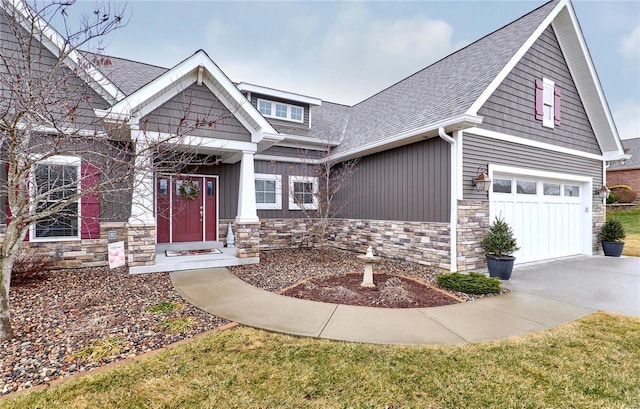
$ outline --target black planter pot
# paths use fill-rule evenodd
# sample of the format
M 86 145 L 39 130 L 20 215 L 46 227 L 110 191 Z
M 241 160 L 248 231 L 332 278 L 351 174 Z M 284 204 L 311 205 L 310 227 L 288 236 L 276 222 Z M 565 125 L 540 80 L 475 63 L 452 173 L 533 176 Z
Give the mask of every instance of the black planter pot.
M 620 257 L 622 253 L 624 245 L 624 242 L 619 241 L 615 242 L 611 242 L 603 241 L 602 244 L 603 251 L 606 257 L 607 256 L 616 257 Z
M 509 280 L 511 276 L 515 260 L 515 257 L 511 256 L 504 256 L 500 257 L 496 256 L 488 255 L 486 257 L 489 273 L 491 277 L 497 277 L 502 280 Z

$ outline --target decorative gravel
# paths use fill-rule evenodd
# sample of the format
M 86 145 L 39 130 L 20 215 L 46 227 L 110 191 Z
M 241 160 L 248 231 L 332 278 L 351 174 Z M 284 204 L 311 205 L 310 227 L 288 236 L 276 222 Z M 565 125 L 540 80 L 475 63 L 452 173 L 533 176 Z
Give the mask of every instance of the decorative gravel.
M 167 273 L 129 275 L 126 269 L 90 268 L 91 269 L 50 271 L 35 277 L 16 276 L 13 280 L 10 295 L 11 320 L 15 339 L 0 344 L 0 394 L 5 394 L 84 371 L 163 347 L 183 339 L 228 323 L 223 319 L 204 312 L 186 303 L 175 291 Z M 158 327 L 165 320 L 185 317 L 191 327 L 177 334 Z M 150 313 L 148 308 L 164 302 L 171 302 L 180 304 L 179 310 L 166 313 Z M 89 355 L 93 351 L 101 352 L 96 346 L 96 341 L 104 341 L 99 346 L 116 345 L 115 350 L 102 357 Z

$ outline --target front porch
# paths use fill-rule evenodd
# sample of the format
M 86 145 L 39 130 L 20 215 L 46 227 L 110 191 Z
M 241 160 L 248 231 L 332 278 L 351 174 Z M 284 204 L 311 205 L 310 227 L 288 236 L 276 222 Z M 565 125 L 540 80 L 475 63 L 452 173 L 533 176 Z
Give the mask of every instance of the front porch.
M 206 268 L 219 267 L 259 263 L 259 257 L 251 257 L 241 258 L 237 256 L 237 248 L 225 248 L 222 242 L 214 241 L 206 241 L 204 242 L 166 243 L 160 243 L 156 245 L 155 261 L 155 265 L 149 265 L 131 266 L 128 271 L 132 274 L 179 271 Z M 168 257 L 165 250 L 171 250 L 178 251 L 208 249 L 211 248 L 218 248 L 222 253 L 210 254 L 203 254 L 187 255 Z

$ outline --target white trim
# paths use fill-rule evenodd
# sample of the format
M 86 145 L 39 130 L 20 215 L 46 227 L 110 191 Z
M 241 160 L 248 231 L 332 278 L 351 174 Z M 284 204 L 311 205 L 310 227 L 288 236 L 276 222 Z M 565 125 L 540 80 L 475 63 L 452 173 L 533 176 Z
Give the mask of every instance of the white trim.
M 204 51 L 200 50 L 146 85 L 120 101 L 107 110 L 96 110 L 96 114 L 115 120 L 129 117 L 147 103 L 157 98 L 159 94 L 164 93 L 162 97 L 165 101 L 181 92 L 185 87 L 176 86 L 181 82 L 190 85 L 196 82 L 199 70 L 203 66 L 203 81 L 230 111 L 253 133 L 260 130 L 266 133 L 279 134 L 260 113 L 248 102 L 246 98 L 234 84 Z M 235 113 L 241 108 L 246 113 L 247 118 Z M 247 119 L 251 120 L 255 125 L 249 126 Z M 214 83 L 209 80 L 209 76 L 216 82 Z M 188 82 L 185 77 L 193 80 Z
M 36 187 L 35 178 L 35 167 L 39 165 L 52 165 L 73 166 L 76 168 L 77 180 L 76 190 L 79 194 L 81 191 L 82 176 L 81 171 L 82 161 L 80 157 L 64 155 L 58 155 L 39 160 L 34 165 L 33 170 L 30 174 L 31 184 L 30 194 L 31 200 L 30 206 L 33 211 L 37 204 L 34 197 L 35 192 L 32 189 Z M 36 237 L 36 224 L 45 219 L 40 219 L 33 222 L 29 228 L 29 242 L 51 242 L 70 241 L 81 240 L 82 234 L 82 216 L 81 211 L 82 207 L 81 196 L 77 201 L 77 236 Z
M 238 194 L 238 209 L 236 218 L 236 222 L 241 223 L 259 223 L 259 217 L 258 219 L 255 199 L 254 158 L 255 151 L 243 151 L 240 163 L 240 174 Z
M 256 206 L 257 210 L 282 210 L 282 190 L 281 175 L 256 173 L 254 177 L 255 181 L 261 180 L 270 181 L 275 181 L 275 203 L 260 203 L 256 201 Z
M 568 180 L 578 182 L 591 182 L 592 178 L 591 177 L 579 175 L 556 172 L 543 171 L 525 168 L 493 164 L 489 163 L 489 175 L 492 179 L 492 174 L 496 173 L 514 175 L 520 175 L 542 179 L 559 180 Z
M 289 122 L 300 123 L 304 123 L 305 108 L 302 106 L 271 100 L 263 98 L 259 98 L 257 101 L 257 109 L 264 117 L 276 119 Z M 298 108 L 302 110 L 301 120 L 293 119 L 292 114 L 292 108 Z M 278 116 L 277 113 L 277 105 L 286 107 L 286 117 Z M 260 105 L 262 102 L 270 104 L 270 113 L 262 112 Z
M 257 154 L 254 156 L 255 160 L 268 161 L 272 161 L 288 163 L 299 163 L 313 165 L 320 164 L 322 160 L 316 159 L 304 158 L 290 157 L 286 157 L 271 155 Z
M 521 59 L 529 50 L 554 19 L 562 8 L 566 6 L 566 0 L 561 0 L 529 37 L 512 57 L 509 61 L 470 107 L 466 113 L 469 115 L 477 115 L 478 110 L 484 105 L 489 98 L 496 90 Z
M 313 183 L 313 203 L 306 204 L 302 204 L 306 210 L 318 210 L 318 201 L 317 197 L 318 189 L 318 178 L 310 176 L 289 176 L 289 201 L 288 210 L 302 210 L 301 205 L 295 203 L 294 196 L 294 183 L 298 182 L 307 183 Z
M 463 200 L 464 196 L 464 192 L 463 163 L 463 151 L 464 137 L 463 139 L 464 131 L 456 131 L 453 136 L 457 146 L 457 156 L 456 160 L 457 168 L 456 193 L 456 200 Z
M 316 98 L 294 93 L 274 89 L 244 82 L 241 82 L 236 85 L 239 90 L 249 92 L 249 97 L 252 92 L 268 96 L 280 98 L 287 100 L 313 105 L 321 106 L 321 99 Z
M 400 133 L 384 139 L 347 150 L 338 154 L 331 155 L 331 160 L 345 160 L 358 155 L 366 155 L 379 152 L 394 147 L 403 146 L 414 142 L 430 133 L 437 135 L 439 128 L 451 128 L 451 130 L 456 131 L 474 127 L 482 123 L 482 118 L 477 116 L 464 114 L 459 116 L 447 118 L 428 124 L 424 126 Z
M 556 34 L 558 41 L 579 94 L 582 100 L 588 117 L 592 124 L 602 123 L 593 117 L 603 114 L 606 119 L 606 129 L 602 129 L 603 133 L 613 137 L 616 147 L 620 155 L 624 154 L 624 150 L 610 110 L 608 105 L 586 43 L 572 5 L 569 0 L 563 0 L 566 4 L 566 13 L 560 13 L 556 19 L 551 23 Z M 590 82 L 582 82 L 580 73 L 584 71 L 585 65 L 589 73 Z M 566 15 L 571 23 L 572 32 L 565 34 Z M 599 135 L 598 129 L 594 129 L 602 151 L 607 151 L 609 147 L 603 147 Z M 582 57 L 579 61 L 571 58 L 575 53 L 578 48 Z M 598 104 L 593 106 L 589 103 L 594 91 Z M 575 33 L 573 40 L 567 36 Z M 602 112 L 596 112 L 599 104 Z M 578 46 L 574 45 L 577 40 Z
M 72 49 L 67 52 L 63 62 L 101 96 L 105 98 L 107 102 L 112 103 L 126 96 L 88 60 L 75 49 Z M 0 2 L 0 8 L 5 9 L 6 4 L 12 7 L 26 20 L 21 20 L 20 24 L 28 33 L 32 32 L 29 22 L 33 21 L 34 29 L 42 33 L 42 39 L 41 44 L 43 45 L 56 56 L 60 54 L 64 48 L 73 47 L 51 25 L 39 16 L 28 6 L 26 1 L 20 0 L 12 0 Z M 11 14 L 9 11 L 9 19 Z
M 471 134 L 481 136 L 512 143 L 544 149 L 586 158 L 591 159 L 600 160 L 598 161 L 604 160 L 603 156 L 573 149 L 550 144 L 529 139 L 479 128 L 476 128 L 471 131 L 466 131 Z

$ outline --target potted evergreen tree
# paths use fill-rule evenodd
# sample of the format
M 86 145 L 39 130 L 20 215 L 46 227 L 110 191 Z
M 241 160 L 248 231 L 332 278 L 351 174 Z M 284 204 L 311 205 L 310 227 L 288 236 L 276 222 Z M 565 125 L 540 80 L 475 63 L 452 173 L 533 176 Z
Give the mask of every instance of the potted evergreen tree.
M 605 222 L 602 227 L 599 236 L 605 256 L 620 257 L 623 250 L 624 244 L 622 240 L 625 236 L 624 228 L 619 220 L 611 219 Z
M 512 255 L 515 251 L 519 250 L 513 232 L 511 228 L 502 217 L 497 217 L 490 226 L 487 236 L 483 239 L 482 246 L 485 252 L 489 273 L 491 277 L 497 277 L 502 280 L 506 280 L 510 279 L 515 259 Z

